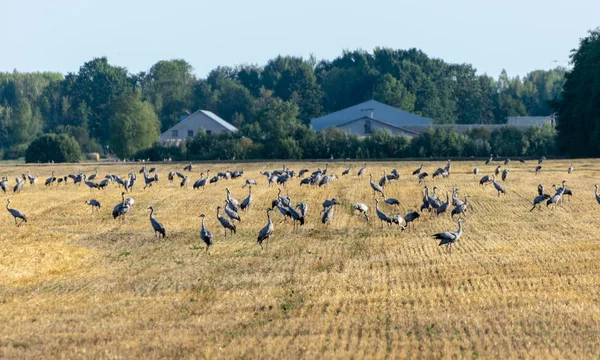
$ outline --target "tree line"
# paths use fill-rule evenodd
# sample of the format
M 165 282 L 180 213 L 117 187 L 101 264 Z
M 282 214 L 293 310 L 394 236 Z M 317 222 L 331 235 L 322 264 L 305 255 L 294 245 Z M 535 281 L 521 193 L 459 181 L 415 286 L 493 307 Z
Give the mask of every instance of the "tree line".
M 248 153 L 256 157 L 279 153 L 291 158 L 323 156 L 323 153 L 308 154 L 305 143 L 322 135 L 313 132 L 308 125 L 311 119 L 372 98 L 399 108 L 430 118 L 441 124 L 502 124 L 510 115 L 548 115 L 552 113 L 551 105 L 559 101 L 565 78 L 566 69 L 536 70 L 523 77 L 511 77 L 503 70 L 497 79 L 477 72 L 473 65 L 448 63 L 440 59 L 431 58 L 418 49 L 400 50 L 377 48 L 371 52 L 359 50 L 345 51 L 336 59 L 318 61 L 313 57 L 278 56 L 262 66 L 250 65 L 216 68 L 204 78 L 196 78 L 190 64 L 183 60 L 159 61 L 147 71 L 135 74 L 129 73 L 126 68 L 112 64 L 104 57 L 92 59 L 81 66 L 78 72 L 64 75 L 53 73 L 0 73 L 0 147 L 4 158 L 22 157 L 33 140 L 46 133 L 65 134 L 74 138 L 83 152 L 114 153 L 121 157 L 133 157 L 141 151 L 154 148 L 160 133 L 178 122 L 181 115 L 201 108 L 212 111 L 240 129 L 241 147 L 252 145 L 254 150 Z M 184 152 L 202 151 L 191 142 Z

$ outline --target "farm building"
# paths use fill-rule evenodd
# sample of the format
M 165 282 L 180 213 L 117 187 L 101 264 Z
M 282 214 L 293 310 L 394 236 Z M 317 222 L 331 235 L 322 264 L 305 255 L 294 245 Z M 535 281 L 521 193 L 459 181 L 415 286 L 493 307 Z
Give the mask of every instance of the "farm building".
M 204 110 L 198 110 L 192 114 L 183 118 L 181 121 L 161 134 L 160 141 L 163 144 L 177 144 L 185 139 L 193 137 L 197 135 L 199 129 L 204 129 L 207 134 L 214 134 L 224 132 L 237 132 L 238 129 L 210 111 Z
M 552 124 L 552 126 L 555 126 L 555 120 L 553 114 L 548 116 L 509 116 L 507 119 L 507 125 L 512 126 L 522 127 L 537 126 L 542 126 L 548 123 Z
M 374 100 L 370 100 L 311 120 L 311 125 L 314 130 L 319 131 L 332 127 L 336 127 L 344 131 L 355 134 L 359 136 L 367 136 L 375 131 L 382 130 L 388 130 L 395 135 L 399 135 L 414 136 L 419 134 L 413 130 L 407 129 L 406 126 L 419 127 L 425 129 L 433 124 L 433 120 L 396 108 Z

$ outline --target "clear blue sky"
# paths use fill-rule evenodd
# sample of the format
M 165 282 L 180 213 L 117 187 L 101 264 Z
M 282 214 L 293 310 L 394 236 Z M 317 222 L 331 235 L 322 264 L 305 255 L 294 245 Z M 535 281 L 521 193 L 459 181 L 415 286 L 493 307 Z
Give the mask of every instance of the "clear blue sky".
M 158 60 L 182 58 L 192 64 L 197 75 L 202 77 L 218 65 L 235 65 L 243 63 L 265 64 L 267 60 L 279 54 L 306 56 L 312 53 L 319 59 L 333 59 L 344 49 L 363 49 L 371 51 L 376 46 L 406 49 L 412 47 L 420 48 L 429 55 L 451 62 L 473 64 L 479 71 L 496 77 L 504 67 L 511 76 L 522 75 L 532 70 L 553 68 L 557 65 L 567 65 L 569 53 L 590 30 L 600 25 L 600 0 L 544 1 L 518 0 L 487 1 L 479 0 L 429 1 L 372 0 L 368 1 L 348 0 L 210 0 L 131 1 L 127 0 L 38 0 L 22 1 L 0 0 L 0 31 L 3 40 L 0 46 L 0 71 L 42 71 L 75 72 L 85 62 L 95 57 L 106 56 L 112 64 L 124 66 L 132 73 L 146 70 Z

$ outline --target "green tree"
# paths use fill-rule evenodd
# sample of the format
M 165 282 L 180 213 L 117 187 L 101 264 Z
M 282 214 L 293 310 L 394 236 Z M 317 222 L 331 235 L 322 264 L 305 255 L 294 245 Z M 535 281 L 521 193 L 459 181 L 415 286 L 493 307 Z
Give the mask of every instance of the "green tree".
M 82 156 L 80 148 L 76 140 L 72 137 L 66 134 L 45 134 L 32 142 L 27 149 L 25 155 L 25 161 L 28 163 L 43 162 L 41 163 L 53 162 L 57 163 L 68 162 L 76 162 L 81 160 Z
M 407 90 L 402 83 L 389 74 L 385 74 L 379 81 L 375 88 L 375 92 L 374 96 L 376 100 L 409 112 L 413 112 L 415 106 L 416 96 Z
M 112 108 L 112 115 L 110 118 L 110 130 L 112 135 L 110 142 L 111 150 L 116 153 L 119 157 L 130 157 L 144 149 L 150 148 L 153 144 L 159 140 L 160 132 L 160 122 L 152 106 L 149 102 L 142 101 L 140 91 L 134 91 L 123 95 L 116 99 Z
M 567 73 L 561 100 L 557 103 L 558 117 L 559 146 L 562 150 L 568 152 L 571 156 L 582 157 L 595 157 L 600 155 L 600 27 L 588 33 L 587 37 L 580 40 L 579 48 L 571 56 L 573 67 L 571 71 Z

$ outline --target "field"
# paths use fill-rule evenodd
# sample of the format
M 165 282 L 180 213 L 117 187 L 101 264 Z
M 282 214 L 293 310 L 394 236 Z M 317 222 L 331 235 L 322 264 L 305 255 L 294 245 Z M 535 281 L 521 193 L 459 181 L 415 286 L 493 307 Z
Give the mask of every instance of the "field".
M 136 201 L 124 224 L 112 219 L 111 210 L 122 199 L 116 185 L 92 194 L 86 186 L 64 185 L 45 188 L 43 182 L 53 169 L 58 176 L 78 171 L 79 166 L 1 166 L 0 173 L 8 175 L 12 187 L 16 175 L 28 171 L 40 175 L 40 183 L 33 187 L 26 185 L 21 194 L 9 194 L 11 206 L 26 213 L 30 221 L 17 228 L 7 210 L 0 211 L 0 358 L 388 358 L 566 358 L 591 358 L 600 353 L 600 254 L 598 206 L 593 194 L 600 170 L 600 160 L 573 161 L 574 173 L 566 174 L 570 162 L 548 160 L 539 176 L 534 175 L 535 162 L 511 162 L 506 196 L 498 197 L 492 186 L 481 187 L 470 172 L 477 165 L 481 175 L 491 174 L 497 163 L 454 162 L 449 179 L 428 179 L 427 184 L 437 186 L 440 198 L 453 187 L 470 196 L 463 236 L 449 255 L 430 235 L 458 228 L 448 213 L 439 217 L 424 213 L 411 229 L 401 233 L 397 227 L 382 228 L 375 215 L 375 206 L 368 176 L 356 177 L 360 164 L 355 162 L 350 176 L 342 177 L 326 188 L 300 187 L 296 178 L 287 187 L 293 202 L 306 201 L 309 206 L 308 223 L 297 231 L 273 211 L 275 231 L 265 252 L 256 243 L 256 234 L 266 223 L 265 209 L 277 195 L 277 187 L 268 188 L 259 172 L 282 167 L 280 163 L 195 165 L 192 182 L 199 177 L 200 167 L 211 172 L 246 168 L 243 179 L 223 181 L 201 190 L 183 189 L 166 179 L 175 164 L 158 164 L 161 181 L 145 191 L 141 174 L 131 195 Z M 402 176 L 387 187 L 387 195 L 402 201 L 398 210 L 383 204 L 385 212 L 403 214 L 420 206 L 423 188 L 410 173 L 420 164 L 412 162 L 368 163 L 368 169 L 378 180 L 385 169 L 397 168 Z M 256 178 L 253 207 L 242 216 L 236 236 L 226 238 L 215 216 L 216 206 L 224 203 L 226 186 L 240 202 L 248 193 L 242 187 L 244 178 Z M 565 179 L 575 196 L 555 209 L 529 212 L 539 182 L 553 195 L 551 185 Z M 341 202 L 330 225 L 320 224 L 320 203 L 333 196 Z M 202 213 L 207 214 L 207 226 L 217 238 L 208 256 L 199 237 Z M 156 207 L 155 217 L 166 226 L 167 239 L 156 240 L 148 219 L 150 204 Z M 123 176 L 137 165 L 98 166 L 99 174 L 113 173 Z M 356 201 L 368 204 L 371 223 L 352 213 L 351 208 Z M 93 214 L 84 201 L 95 197 L 103 204 L 100 214 Z M 324 163 L 289 163 L 291 169 L 324 167 Z M 331 163 L 329 171 L 340 175 L 347 163 Z M 425 170 L 431 173 L 446 162 L 425 162 Z M 97 166 L 81 164 L 81 170 L 90 175 Z

